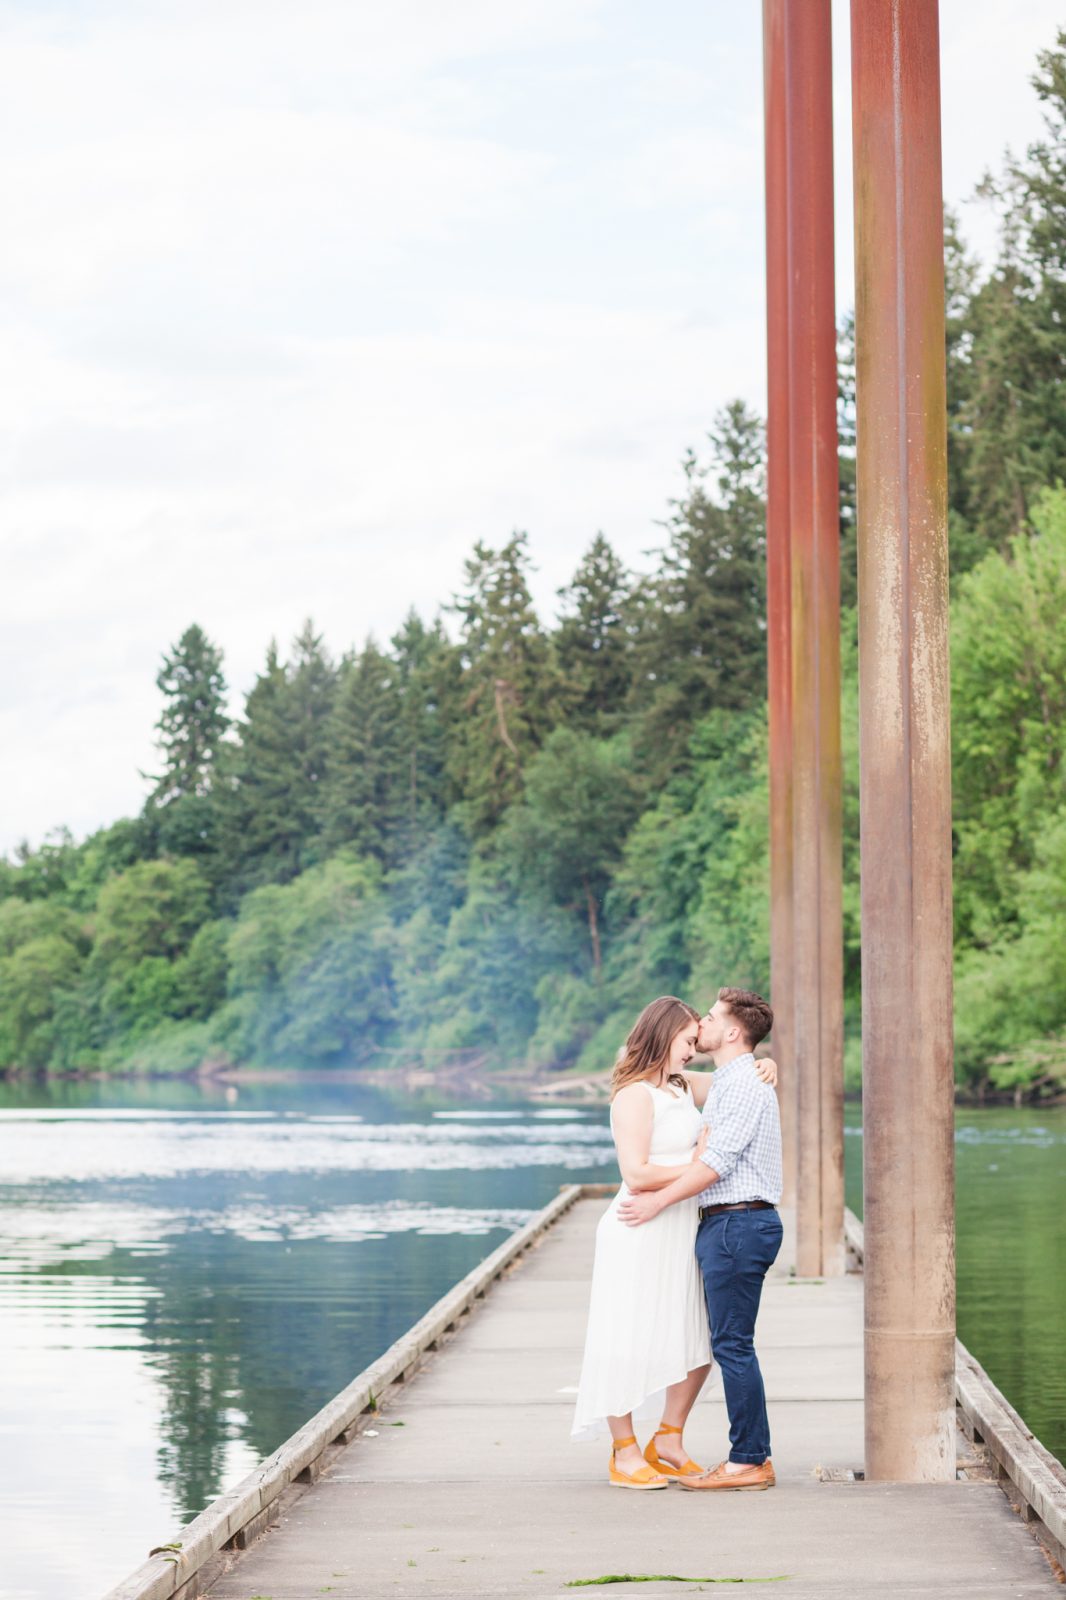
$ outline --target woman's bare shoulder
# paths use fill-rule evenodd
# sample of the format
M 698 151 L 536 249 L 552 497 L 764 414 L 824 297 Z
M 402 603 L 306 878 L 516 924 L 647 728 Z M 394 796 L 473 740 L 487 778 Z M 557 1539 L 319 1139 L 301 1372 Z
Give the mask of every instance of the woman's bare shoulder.
M 624 1098 L 633 1099 L 646 1099 L 646 1092 L 651 1086 L 645 1080 L 639 1079 L 622 1086 L 615 1094 L 614 1099 L 616 1103 Z
M 650 1086 L 642 1080 L 638 1080 L 625 1085 L 616 1092 L 612 1101 L 612 1107 L 643 1105 L 650 1106 L 651 1098 L 646 1091 Z

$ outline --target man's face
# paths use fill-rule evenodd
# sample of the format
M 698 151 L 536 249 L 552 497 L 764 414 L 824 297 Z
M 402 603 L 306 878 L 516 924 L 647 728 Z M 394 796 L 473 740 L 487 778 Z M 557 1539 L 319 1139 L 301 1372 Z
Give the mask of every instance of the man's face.
M 732 1022 L 727 1010 L 719 999 L 700 1021 L 698 1047 L 700 1054 L 712 1054 L 724 1045 L 727 1028 Z

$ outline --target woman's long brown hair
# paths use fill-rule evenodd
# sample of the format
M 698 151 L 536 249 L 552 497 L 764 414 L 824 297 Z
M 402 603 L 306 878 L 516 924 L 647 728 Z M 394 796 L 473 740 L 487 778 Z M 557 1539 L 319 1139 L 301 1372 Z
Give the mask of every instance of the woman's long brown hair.
M 668 1061 L 671 1045 L 678 1032 L 688 1024 L 699 1021 L 699 1014 L 687 1003 L 673 996 L 664 996 L 652 1001 L 640 1014 L 616 1062 L 611 1078 L 611 1100 L 625 1085 L 657 1076 Z M 684 1090 L 687 1081 L 679 1074 L 671 1074 L 668 1080 Z

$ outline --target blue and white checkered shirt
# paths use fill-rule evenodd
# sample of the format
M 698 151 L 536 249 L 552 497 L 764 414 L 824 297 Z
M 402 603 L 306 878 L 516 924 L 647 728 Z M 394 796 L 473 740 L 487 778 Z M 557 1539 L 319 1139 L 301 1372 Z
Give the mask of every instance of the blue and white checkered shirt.
M 739 1056 L 714 1072 L 703 1114 L 703 1123 L 709 1126 L 709 1142 L 700 1159 L 719 1175 L 717 1180 L 700 1194 L 700 1205 L 732 1204 L 760 1199 L 778 1204 L 782 1190 L 782 1161 L 779 1110 L 775 1090 L 758 1078 L 752 1053 Z

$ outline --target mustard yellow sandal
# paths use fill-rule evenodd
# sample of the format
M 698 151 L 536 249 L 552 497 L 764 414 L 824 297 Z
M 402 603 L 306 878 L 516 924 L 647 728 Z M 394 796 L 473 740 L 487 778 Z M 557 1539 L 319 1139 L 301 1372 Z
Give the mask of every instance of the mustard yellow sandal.
M 658 1434 L 682 1434 L 683 1429 L 669 1424 L 661 1423 L 655 1434 L 649 1442 L 643 1453 L 646 1460 L 653 1469 L 669 1478 L 679 1478 L 703 1474 L 705 1469 L 689 1459 L 679 1468 L 661 1459 L 656 1449 L 655 1440 Z
M 614 1441 L 609 1464 L 609 1481 L 611 1486 L 640 1490 L 650 1490 L 668 1487 L 668 1480 L 663 1474 L 648 1466 L 641 1466 L 632 1474 L 627 1474 L 617 1467 L 615 1460 L 615 1451 L 637 1443 L 635 1435 Z

